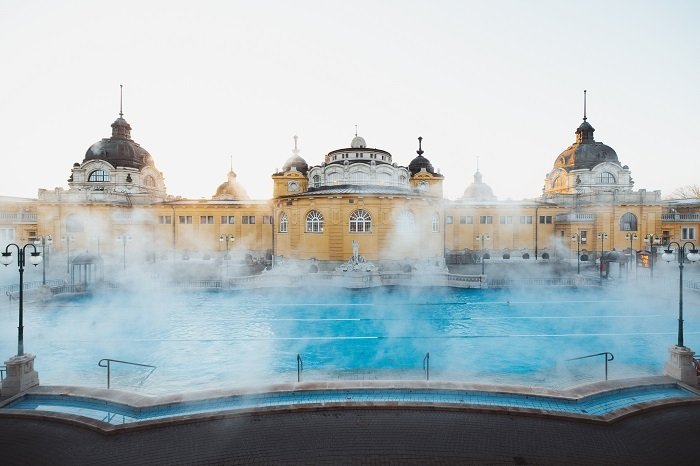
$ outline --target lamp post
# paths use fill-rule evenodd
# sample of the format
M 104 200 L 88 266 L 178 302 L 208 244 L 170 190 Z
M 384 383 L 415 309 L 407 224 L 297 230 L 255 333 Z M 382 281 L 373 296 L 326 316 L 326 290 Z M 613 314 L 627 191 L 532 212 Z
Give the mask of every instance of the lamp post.
M 75 240 L 73 239 L 76 239 L 71 235 L 66 234 L 61 237 L 61 241 L 62 241 L 66 242 L 67 248 L 67 273 L 70 273 L 70 242 Z
M 625 233 L 625 238 L 630 241 L 630 262 L 628 268 L 628 276 L 629 278 L 629 274 L 632 260 L 634 260 L 636 265 L 636 256 L 634 252 L 633 245 L 633 241 L 638 239 L 638 235 L 635 233 Z
M 481 247 L 481 260 L 482 270 L 481 274 L 484 275 L 485 273 L 484 254 L 483 249 L 484 251 L 484 241 L 486 241 L 490 240 L 490 236 L 487 234 L 479 234 L 475 236 L 475 240 L 480 241 Z
M 233 243 L 235 240 L 235 236 L 232 234 L 221 234 L 219 238 L 220 243 L 225 243 L 226 247 L 226 254 L 224 257 L 225 260 L 231 259 L 228 253 L 229 249 L 229 243 Z
M 654 260 L 655 244 L 659 244 L 660 240 L 658 236 L 654 234 L 647 234 L 645 237 L 645 242 L 649 242 L 650 248 L 650 277 L 653 281 Z
M 600 265 L 599 270 L 600 268 L 600 280 L 602 284 L 603 274 L 603 264 L 604 244 L 604 240 L 608 238 L 608 234 L 603 232 L 597 234 L 597 238 L 601 241 L 601 248 Z
M 52 244 L 53 240 L 51 235 L 43 236 L 38 237 L 34 242 L 35 245 L 41 245 L 42 249 L 42 257 L 46 258 L 42 262 L 42 285 L 46 285 L 46 265 L 48 261 L 48 256 L 46 252 L 46 246 Z
M 34 251 L 30 253 L 30 263 L 36 267 L 42 260 L 41 253 L 38 252 L 35 245 L 28 243 L 21 247 L 14 243 L 12 243 L 6 246 L 6 250 L 2 254 L 0 261 L 3 265 L 8 266 L 12 260 L 12 252 L 10 252 L 10 247 L 13 246 L 17 249 L 18 253 L 17 261 L 19 270 L 19 313 L 18 336 L 18 351 L 17 356 L 24 356 L 23 333 L 23 276 L 25 264 L 25 253 L 28 246 L 32 248 Z
M 662 257 L 665 261 L 670 262 L 674 256 L 671 246 L 675 244 L 677 248 L 677 258 L 679 265 L 679 302 L 678 325 L 678 336 L 677 347 L 682 348 L 684 347 L 683 335 L 683 271 L 684 263 L 686 258 L 690 262 L 694 262 L 700 259 L 700 255 L 697 249 L 693 243 L 688 241 L 681 246 L 678 242 L 672 242 L 668 244 L 668 249 L 664 250 L 664 253 Z M 686 257 L 686 246 L 691 245 Z
M 126 244 L 132 240 L 131 236 L 127 234 L 123 234 L 118 236 L 117 235 L 116 239 L 118 242 L 122 242 L 123 246 L 123 268 L 125 271 L 126 267 Z
M 580 274 L 580 251 L 581 237 L 580 233 L 577 233 L 573 235 L 572 234 L 571 239 L 572 241 L 576 242 L 577 246 L 577 274 Z

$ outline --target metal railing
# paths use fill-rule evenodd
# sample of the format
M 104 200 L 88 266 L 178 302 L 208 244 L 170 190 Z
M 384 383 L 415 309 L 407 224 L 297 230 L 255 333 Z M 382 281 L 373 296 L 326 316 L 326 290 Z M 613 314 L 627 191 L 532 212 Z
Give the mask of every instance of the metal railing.
M 297 358 L 296 356 L 297 362 L 297 381 L 300 382 L 301 374 L 301 373 L 303 370 L 303 361 L 300 355 L 301 354 L 297 354 Z
M 430 371 L 430 354 L 431 353 L 427 352 L 424 357 L 423 362 L 423 369 L 427 378 L 425 379 L 429 381 Z
M 7 370 L 6 366 L 0 366 L 0 382 L 2 382 L 3 381 Z
M 570 361 L 582 359 L 593 357 L 600 356 L 602 355 L 605 356 L 605 379 L 607 382 L 608 378 L 608 362 L 614 360 L 614 356 L 612 353 L 608 352 L 601 352 L 603 353 L 598 353 L 579 357 L 568 359 L 566 361 Z
M 19 284 L 13 284 L 0 287 L 0 293 L 8 294 L 15 293 L 19 292 Z M 39 288 L 43 286 L 42 281 L 33 281 L 31 282 L 25 282 L 22 289 L 27 290 Z M 58 286 L 64 284 L 64 280 L 60 279 L 54 280 L 46 280 L 46 286 Z
M 98 366 L 107 368 L 107 388 L 110 389 L 111 383 L 111 362 L 136 366 L 152 368 L 149 372 L 141 381 L 139 385 L 142 385 L 145 380 L 156 370 L 156 366 L 145 364 L 131 362 L 119 360 L 105 358 L 98 361 Z

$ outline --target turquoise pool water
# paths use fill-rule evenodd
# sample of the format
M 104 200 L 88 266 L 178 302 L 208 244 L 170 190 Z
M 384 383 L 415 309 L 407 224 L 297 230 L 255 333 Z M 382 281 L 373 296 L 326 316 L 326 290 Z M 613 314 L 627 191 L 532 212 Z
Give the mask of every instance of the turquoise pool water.
M 414 404 L 447 404 L 464 406 L 513 407 L 543 410 L 547 412 L 600 416 L 639 403 L 677 398 L 697 397 L 697 395 L 677 386 L 651 386 L 621 389 L 589 396 L 575 401 L 551 397 L 475 391 L 417 389 L 413 390 L 372 389 L 322 390 L 265 393 L 167 405 L 138 409 L 121 404 L 99 400 L 68 396 L 26 395 L 3 409 L 36 410 L 74 414 L 117 425 L 147 420 L 161 419 L 175 416 L 243 409 L 326 403 L 400 402 Z
M 366 291 L 262 290 L 244 292 L 160 291 L 117 292 L 70 298 L 25 307 L 25 351 L 37 355 L 36 364 L 43 385 L 78 385 L 106 387 L 106 370 L 96 364 L 102 357 L 158 366 L 149 377 L 147 368 L 115 364 L 111 369 L 111 388 L 154 393 L 293 382 L 297 379 L 297 353 L 304 362 L 303 381 L 343 379 L 424 379 L 423 358 L 430 352 L 430 380 L 455 380 L 477 383 L 499 383 L 560 388 L 605 379 L 603 357 L 571 361 L 566 359 L 607 351 L 615 355 L 608 368 L 610 379 L 661 374 L 668 347 L 676 342 L 677 305 L 674 299 L 647 294 L 644 298 L 629 300 L 617 289 L 518 290 L 404 289 L 392 288 Z M 17 309 L 9 306 L 0 308 L 0 354 L 15 355 Z M 697 347 L 700 324 L 697 307 L 689 296 L 685 315 L 686 345 Z

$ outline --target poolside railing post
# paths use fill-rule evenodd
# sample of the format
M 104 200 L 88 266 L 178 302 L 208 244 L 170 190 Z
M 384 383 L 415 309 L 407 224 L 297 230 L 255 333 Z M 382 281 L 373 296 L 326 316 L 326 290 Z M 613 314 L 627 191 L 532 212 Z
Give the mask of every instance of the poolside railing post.
M 110 360 L 107 360 L 107 388 L 110 389 Z
M 426 380 L 429 381 L 429 366 L 430 354 L 431 353 L 427 352 L 423 360 L 423 367 L 426 374 Z

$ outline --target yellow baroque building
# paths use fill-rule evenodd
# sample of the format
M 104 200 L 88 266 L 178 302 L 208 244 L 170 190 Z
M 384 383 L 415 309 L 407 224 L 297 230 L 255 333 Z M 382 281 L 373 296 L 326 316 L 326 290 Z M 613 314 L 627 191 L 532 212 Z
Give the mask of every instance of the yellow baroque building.
M 447 266 L 479 262 L 483 256 L 501 262 L 572 260 L 579 251 L 583 260 L 623 260 L 626 254 L 648 250 L 653 246 L 696 240 L 700 221 L 700 199 L 662 200 L 660 191 L 635 190 L 630 168 L 622 164 L 613 148 L 594 140 L 594 129 L 585 117 L 575 132 L 575 142 L 558 155 L 544 181 L 541 198 L 518 201 L 499 201 L 477 168 L 473 181 L 456 201 L 443 199 L 443 176 L 424 155 L 422 138 L 418 138 L 417 155 L 406 165 L 400 165 L 388 151 L 369 147 L 357 133 L 347 148 L 332 150 L 314 166 L 301 157 L 295 136 L 293 152 L 280 171 L 272 174 L 273 192 L 270 200 L 250 200 L 232 168 L 210 199 L 189 200 L 167 194 L 163 174 L 157 169 L 153 157 L 131 138 L 131 128 L 121 113 L 112 126 L 112 135 L 90 146 L 81 162 L 72 165 L 67 189 L 39 190 L 37 199 L 0 197 L 0 243 L 46 241 L 55 259 L 65 261 L 67 271 L 77 254 L 96 254 L 108 264 L 128 266 L 141 262 L 197 260 L 204 264 L 219 264 L 225 259 L 254 262 L 268 268 L 284 262 L 305 261 L 330 270 L 358 252 L 366 260 L 388 269 L 410 267 L 422 263 Z

